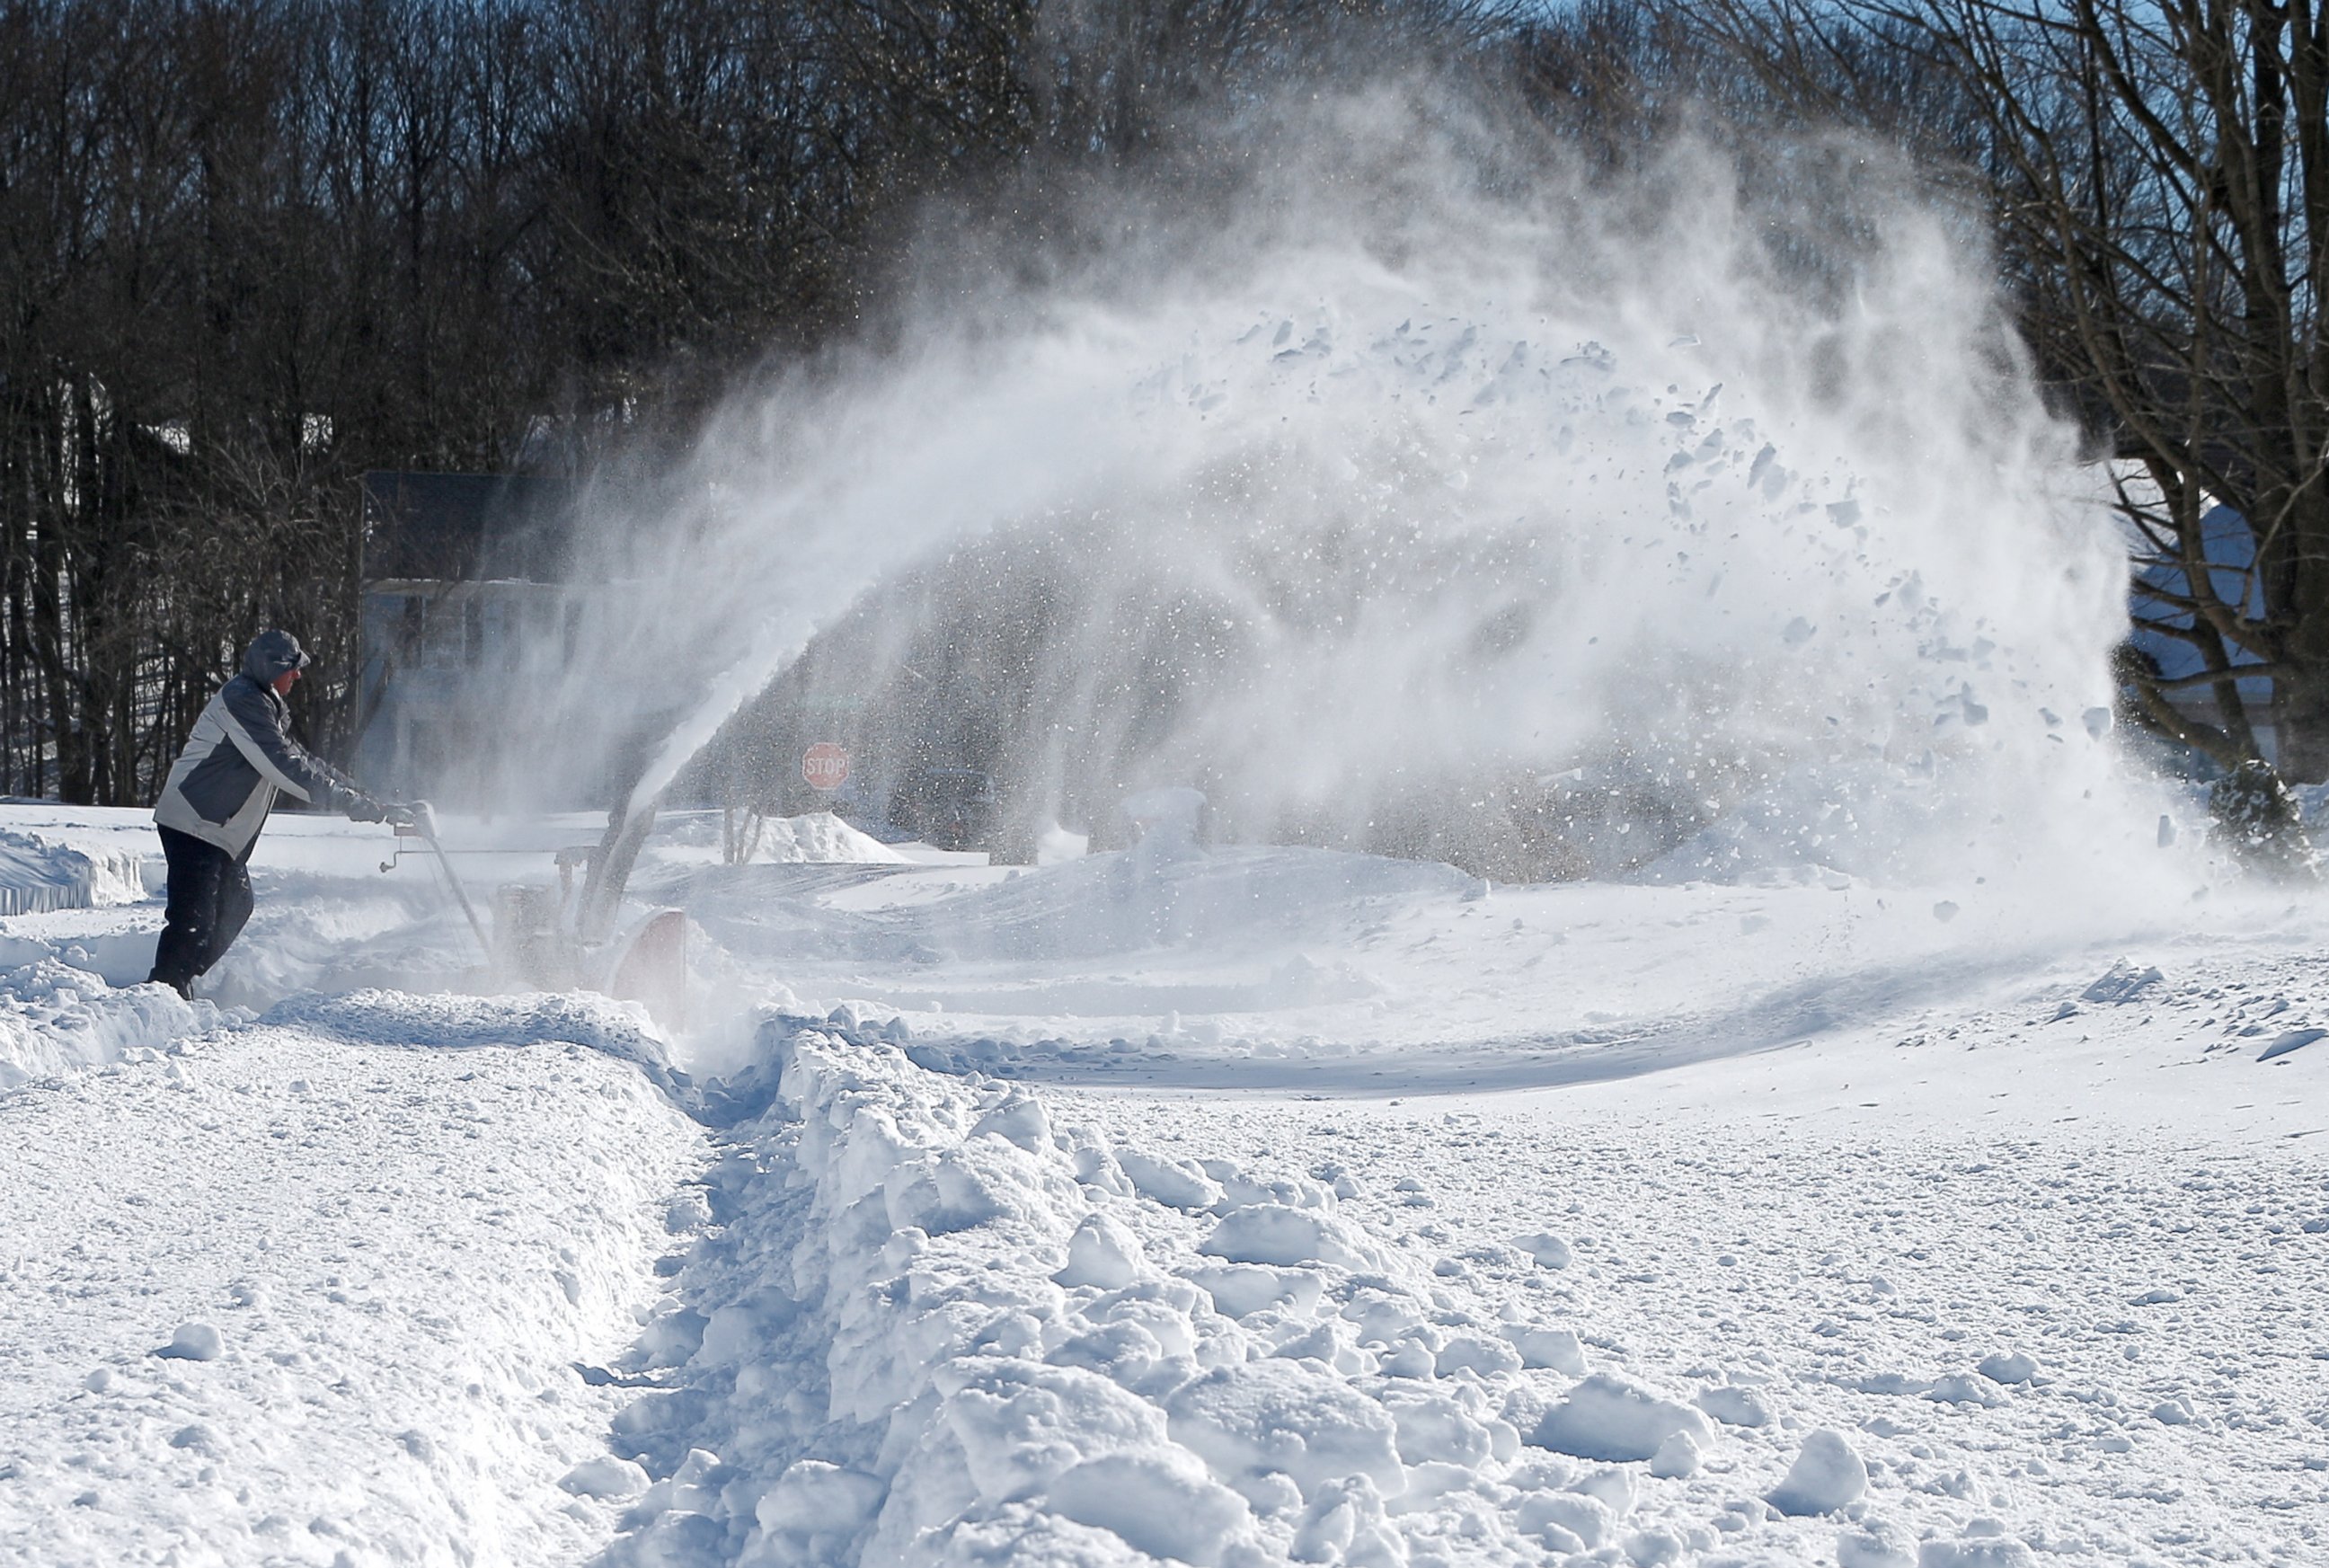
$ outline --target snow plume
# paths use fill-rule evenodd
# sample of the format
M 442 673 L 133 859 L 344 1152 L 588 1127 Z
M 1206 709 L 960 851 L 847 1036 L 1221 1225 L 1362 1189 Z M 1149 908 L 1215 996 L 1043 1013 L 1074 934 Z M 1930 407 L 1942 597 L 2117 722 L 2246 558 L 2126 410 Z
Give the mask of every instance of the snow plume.
M 1073 244 L 958 232 L 891 344 L 741 401 L 710 430 L 669 515 L 622 521 L 640 630 L 614 656 L 684 709 L 645 765 L 644 801 L 861 596 L 903 571 L 981 562 L 956 584 L 967 624 L 1001 638 L 1043 620 L 1006 760 L 1039 806 L 1091 819 L 1111 789 L 1196 783 L 1231 833 L 1438 854 L 1492 875 L 1760 874 L 1777 868 L 1900 880 L 2063 874 L 2150 856 L 2157 812 L 2117 765 L 2106 656 L 2123 628 L 2124 563 L 2103 515 L 2076 494 L 2074 435 L 2046 414 L 2014 351 L 1976 246 L 1875 161 L 1813 149 L 1803 199 L 1762 196 L 1723 156 L 1685 149 L 1637 178 L 1594 181 L 1549 149 L 1380 90 L 1312 108 L 1298 127 L 1263 133 L 1226 196 L 1092 196 L 1059 224 Z M 1033 590 L 977 598 L 1021 561 L 1042 561 Z

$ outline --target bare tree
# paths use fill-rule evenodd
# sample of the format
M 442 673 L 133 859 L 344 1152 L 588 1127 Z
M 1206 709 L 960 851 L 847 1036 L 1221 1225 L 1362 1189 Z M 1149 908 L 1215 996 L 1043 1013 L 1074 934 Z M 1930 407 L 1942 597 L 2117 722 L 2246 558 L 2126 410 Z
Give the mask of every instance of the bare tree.
M 1702 14 L 1761 78 L 1812 109 L 1900 137 L 1940 168 L 1975 180 L 1989 204 L 2024 335 L 2061 401 L 2117 463 L 2117 502 L 2136 539 L 2133 594 L 2142 627 L 2192 651 L 2182 669 L 2130 642 L 2120 662 L 2133 716 L 2231 769 L 2266 755 L 2242 689 L 2268 688 L 2278 768 L 2300 781 L 2329 779 L 2329 371 L 2320 322 L 2329 207 L 2329 17 L 2302 0 L 1720 0 Z M 1903 61 L 1951 90 L 1925 95 L 1926 114 L 1885 91 L 1872 62 Z
M 113 803 L 149 798 L 193 715 L 244 638 L 268 620 L 293 625 L 323 656 L 294 703 L 325 748 L 350 738 L 362 517 L 357 489 L 366 468 L 653 468 L 744 374 L 853 331 L 904 283 L 917 214 L 938 199 L 1003 191 L 1032 165 L 1119 166 L 1228 114 L 1293 70 L 1325 71 L 1354 43 L 1428 51 L 1482 34 L 1488 0 L 805 0 L 787 5 L 646 0 L 0 0 L 0 788 Z

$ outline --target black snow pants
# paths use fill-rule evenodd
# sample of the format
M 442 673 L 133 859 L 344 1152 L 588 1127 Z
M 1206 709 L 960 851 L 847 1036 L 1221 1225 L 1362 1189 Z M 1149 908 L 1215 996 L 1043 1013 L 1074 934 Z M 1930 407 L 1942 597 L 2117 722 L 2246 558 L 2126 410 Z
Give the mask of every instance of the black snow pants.
M 165 983 L 188 997 L 193 980 L 209 969 L 234 941 L 252 912 L 253 898 L 247 864 L 249 850 L 238 858 L 219 846 L 169 827 L 158 827 L 167 863 L 166 917 L 149 981 Z

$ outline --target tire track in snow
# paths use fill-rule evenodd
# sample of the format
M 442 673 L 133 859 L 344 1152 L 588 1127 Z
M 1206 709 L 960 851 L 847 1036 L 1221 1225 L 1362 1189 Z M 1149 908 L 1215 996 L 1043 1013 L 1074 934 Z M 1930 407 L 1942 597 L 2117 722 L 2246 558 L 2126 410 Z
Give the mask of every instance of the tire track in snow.
M 2070 1000 L 2111 960 L 2099 949 L 2078 955 L 1992 954 L 1879 964 L 1791 981 L 1732 1007 L 1689 1011 L 1666 1017 L 1612 1023 L 1554 1034 L 1436 1043 L 1426 1049 L 1405 1044 L 1347 1052 L 1186 1048 L 1168 1040 L 1086 1042 L 1054 1036 L 1025 1043 L 985 1035 L 956 1036 L 899 1018 L 891 1034 L 917 1063 L 938 1072 L 981 1072 L 1025 1082 L 1067 1086 L 1364 1096 L 1518 1091 L 1614 1081 L 1790 1047 L 1822 1035 L 1899 1023 L 1926 1008 L 1974 997 Z

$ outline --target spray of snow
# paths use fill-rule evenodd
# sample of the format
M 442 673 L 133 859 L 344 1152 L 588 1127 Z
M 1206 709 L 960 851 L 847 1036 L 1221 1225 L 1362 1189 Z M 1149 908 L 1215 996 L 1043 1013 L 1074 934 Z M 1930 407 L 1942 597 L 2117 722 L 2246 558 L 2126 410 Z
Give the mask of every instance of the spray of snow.
M 1868 232 L 1846 243 L 1808 216 L 1773 246 L 1770 213 L 1742 208 L 1729 165 L 1700 156 L 1614 195 L 1551 164 L 1516 182 L 1497 138 L 1434 120 L 1395 94 L 1340 102 L 1237 203 L 1238 221 L 1146 219 L 1137 240 L 1027 288 L 938 288 L 896 351 L 755 395 L 711 430 L 672 513 L 621 521 L 638 622 L 608 647 L 667 698 L 671 667 L 715 668 L 637 777 L 635 812 L 670 785 L 728 717 L 875 583 L 979 539 L 1042 541 L 1071 566 L 1076 609 L 1037 673 L 1051 756 L 1018 760 L 1036 774 L 1145 723 L 1149 784 L 1201 782 L 1241 831 L 1354 842 L 1402 798 L 1456 801 L 1512 784 L 1601 796 L 1618 835 L 1651 799 L 1674 852 L 1657 869 L 1673 877 L 1730 877 L 1782 867 L 1897 881 L 2013 880 L 2120 891 L 2168 857 L 2154 847 L 2159 804 L 2123 770 L 2110 733 L 2107 652 L 2124 629 L 2124 563 L 2107 517 L 2083 492 L 2072 434 L 2047 416 L 2013 354 L 1979 260 L 1940 217 L 1871 174 L 1851 199 Z M 1184 700 L 1134 716 L 1160 626 Z M 1830 268 L 1815 288 L 1794 264 L 1808 250 Z

